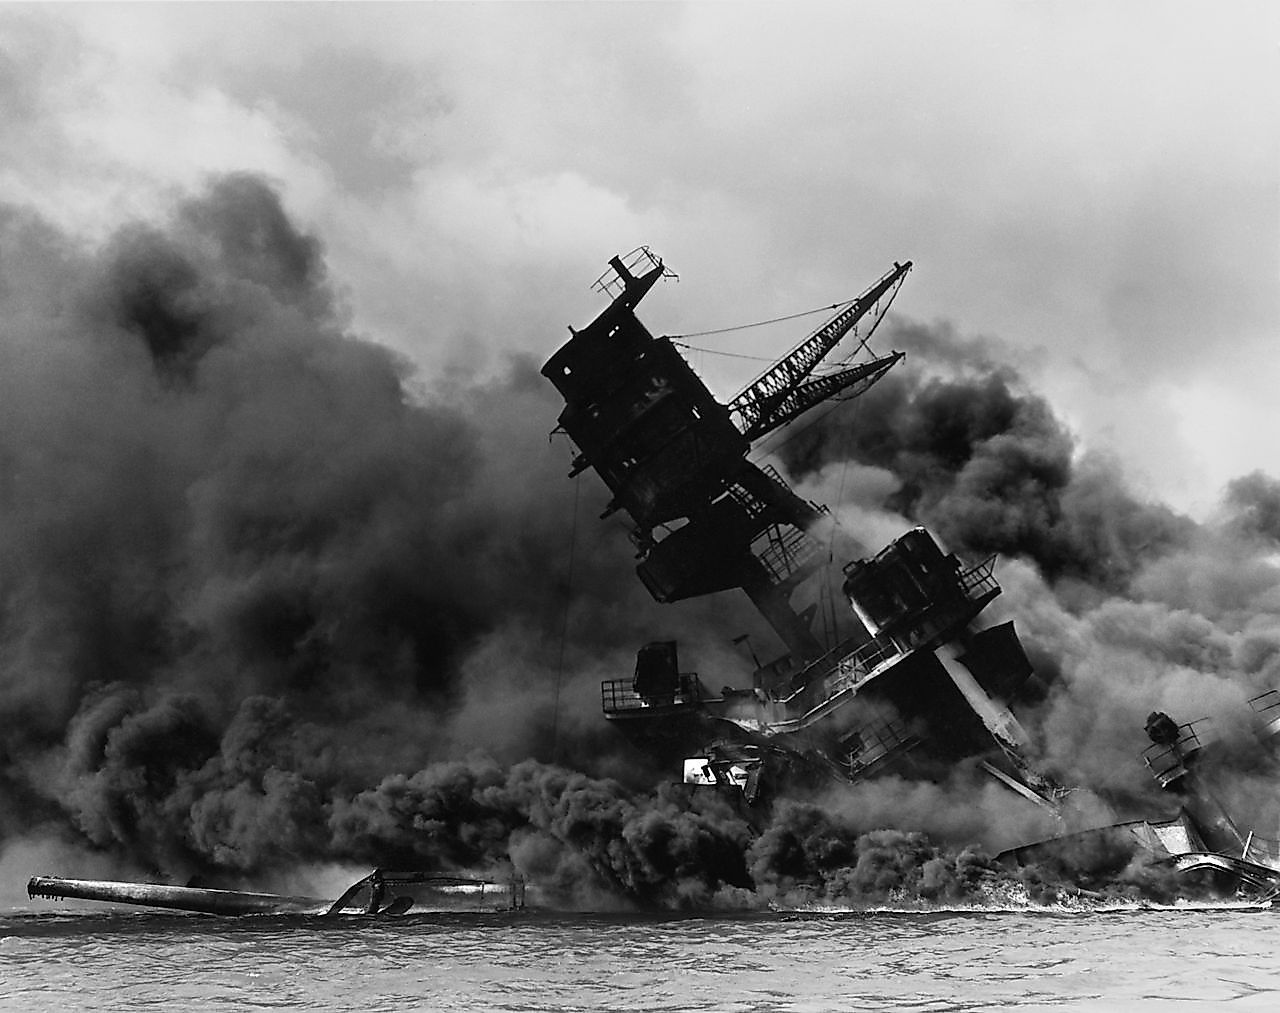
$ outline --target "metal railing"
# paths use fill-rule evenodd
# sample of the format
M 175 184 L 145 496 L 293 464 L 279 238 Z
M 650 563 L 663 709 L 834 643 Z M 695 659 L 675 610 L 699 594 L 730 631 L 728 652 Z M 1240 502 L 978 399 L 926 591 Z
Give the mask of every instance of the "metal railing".
M 918 742 L 905 723 L 896 719 L 884 719 L 856 729 L 859 748 L 849 752 L 846 764 L 851 775 L 863 774 L 869 767 L 893 753 L 904 751 Z
M 1266 734 L 1270 737 L 1280 736 L 1280 691 L 1273 689 L 1267 691 L 1252 698 L 1248 701 L 1252 709 L 1264 723 Z
M 820 706 L 835 696 L 861 683 L 886 662 L 902 653 L 892 641 L 885 638 L 870 640 L 849 651 L 847 644 L 839 645 L 808 666 L 807 672 L 819 672 L 826 668 L 828 673 L 823 680 L 823 696 L 815 706 Z M 790 705 L 812 692 L 806 679 L 806 684 L 781 700 L 784 705 Z
M 960 573 L 961 586 L 968 597 L 975 599 L 981 598 L 990 592 L 999 593 L 1000 587 L 994 576 L 994 569 L 997 558 L 994 554 L 981 563 Z
M 653 694 L 646 697 L 634 691 L 632 679 L 606 680 L 601 683 L 603 712 L 607 714 L 677 706 L 689 706 L 697 704 L 701 699 L 701 686 L 696 673 L 681 673 L 674 691 L 668 694 Z
M 888 640 L 881 641 L 873 639 L 839 660 L 836 664 L 833 676 L 828 677 L 826 684 L 827 695 L 832 696 L 863 681 L 887 661 L 897 657 L 902 653 L 896 645 Z
M 787 484 L 777 469 L 772 463 L 767 462 L 762 464 L 758 465 L 759 469 L 763 474 L 777 485 L 789 493 L 793 492 Z
M 675 273 L 666 268 L 648 246 L 640 246 L 619 258 L 623 265 L 633 276 L 638 277 L 655 268 L 663 267 L 663 277 L 677 278 Z M 626 282 L 611 265 L 591 286 L 592 290 L 600 293 L 611 299 L 615 299 L 626 291 Z
M 965 607 L 953 602 L 948 606 L 925 611 L 911 632 L 910 644 L 898 643 L 888 636 L 879 636 L 842 655 L 843 645 L 828 653 L 808 667 L 809 672 L 821 671 L 825 666 L 831 665 L 822 685 L 822 697 L 808 711 L 809 715 L 831 703 L 835 697 L 856 688 L 863 682 L 885 668 L 887 664 L 904 656 L 914 647 L 945 631 L 964 615 Z M 993 575 L 996 558 L 994 554 L 982 563 L 960 574 L 961 588 L 969 600 L 975 601 L 990 593 L 998 593 L 1000 589 Z M 806 693 L 806 686 L 781 701 L 789 705 Z
M 1172 744 L 1155 743 L 1143 751 L 1142 756 L 1144 761 L 1161 787 L 1165 788 L 1187 773 L 1185 758 L 1201 748 L 1202 744 L 1193 726 L 1208 720 L 1203 718 L 1193 722 L 1177 726 L 1180 733 L 1178 740 Z
M 776 582 L 781 582 L 789 577 L 814 555 L 817 547 L 798 527 L 783 531 L 770 532 L 768 545 L 756 558 L 766 569 Z
M 1269 720 L 1279 715 L 1268 713 L 1280 708 L 1280 691 L 1273 689 L 1267 691 L 1252 698 L 1248 701 L 1251 707 L 1255 712 Z

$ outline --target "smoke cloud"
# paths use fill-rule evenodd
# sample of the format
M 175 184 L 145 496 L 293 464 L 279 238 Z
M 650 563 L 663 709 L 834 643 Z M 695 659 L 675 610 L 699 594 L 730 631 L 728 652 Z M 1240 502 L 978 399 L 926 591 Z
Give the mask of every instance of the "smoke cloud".
M 0 844 L 9 855 L 81 855 L 85 869 L 264 887 L 310 862 L 521 870 L 559 904 L 687 907 L 978 899 L 1010 886 L 1048 896 L 1073 875 L 1067 867 L 1014 875 L 986 855 L 1057 828 L 967 770 L 940 784 L 878 782 L 758 813 L 715 793 L 690 793 L 621 742 L 598 717 L 598 681 L 629 674 L 638 644 L 674 636 L 713 686 L 740 681 L 747 668 L 730 641 L 756 624 L 739 595 L 656 607 L 640 587 L 619 521 L 597 522 L 606 494 L 590 476 L 567 482 L 568 447 L 547 441 L 559 404 L 532 361 L 514 358 L 497 381 L 419 376 L 391 351 L 354 334 L 318 242 L 289 219 L 272 187 L 254 176 L 230 175 L 180 203 L 166 221 L 137 224 L 88 249 L 20 209 L 0 209 L 0 712 Z M 1248 735 L 1248 697 L 1276 684 L 1280 661 L 1277 483 L 1259 474 L 1231 485 L 1220 517 L 1204 526 L 1133 496 L 1114 467 L 1087 453 L 993 345 L 903 323 L 893 339 L 924 367 L 899 368 L 850 410 L 823 417 L 782 446 L 781 464 L 855 525 L 851 535 L 874 549 L 912 523 L 926 523 L 962 556 L 1002 555 L 1003 612 L 1014 619 L 1051 691 L 1027 720 L 1043 764 L 1066 783 L 1091 785 L 1102 795 L 1072 808 L 1072 826 L 1099 825 L 1126 809 L 1165 805 L 1136 760 L 1145 713 L 1158 708 Z M 1148 889 L 1158 875 L 1095 861 L 1121 889 Z
M 6 576 L 0 607 L 4 794 L 28 814 L 4 830 L 64 819 L 96 846 L 118 845 L 162 866 L 198 856 L 243 868 L 258 860 L 254 829 L 297 814 L 276 852 L 317 839 L 302 809 L 346 779 L 358 786 L 454 753 L 464 744 L 510 758 L 594 753 L 599 733 L 574 703 L 591 680 L 627 670 L 632 643 L 676 622 L 660 616 L 627 575 L 628 549 L 599 524 L 573 525 L 574 488 L 563 478 L 569 450 L 546 439 L 557 409 L 533 362 L 514 361 L 501 381 L 436 389 L 388 350 L 349 334 L 317 241 L 292 225 L 273 190 L 258 178 L 231 175 L 178 206 L 169 222 L 129 226 L 98 250 L 86 250 L 20 209 L 0 215 L 4 314 L 0 402 L 0 563 Z M 599 513 L 604 496 L 584 488 L 578 513 Z M 556 715 L 556 688 L 572 703 Z
M 1145 560 L 1188 542 L 1195 525 L 1161 505 L 1141 502 L 1128 492 L 1115 466 L 1097 455 L 1079 453 L 1074 439 L 1043 397 L 1035 395 L 1011 364 L 997 362 L 991 340 L 968 342 L 948 329 L 899 324 L 883 340 L 909 352 L 912 367 L 894 370 L 857 402 L 855 409 L 830 414 L 786 442 L 778 452 L 798 479 L 846 459 L 892 474 L 896 483 L 880 505 L 935 531 L 954 551 L 980 558 L 994 553 L 1027 558 L 1053 583 L 1072 580 L 1106 591 L 1122 591 Z
M 1182 721 L 1210 718 L 1199 730 L 1231 756 L 1235 775 L 1243 776 L 1269 754 L 1259 741 L 1249 699 L 1278 685 L 1276 622 L 1280 574 L 1274 555 L 1279 484 L 1264 474 L 1247 475 L 1228 486 L 1218 515 L 1203 524 L 1136 496 L 1114 463 L 1080 447 L 1068 428 L 1016 368 L 1018 357 L 992 339 L 967 339 L 947 327 L 891 322 L 886 342 L 909 352 L 911 368 L 899 368 L 852 406 L 822 417 L 786 441 L 777 451 L 807 494 L 832 503 L 844 524 L 872 527 L 891 538 L 915 523 L 929 526 L 949 549 L 972 561 L 997 553 L 1004 595 L 987 613 L 988 622 L 1013 618 L 1048 694 L 1039 707 L 1019 715 L 1037 742 L 1038 762 L 1066 785 L 1085 785 L 1102 793 L 1109 804 L 1081 819 L 1086 825 L 1109 816 L 1171 815 L 1177 800 L 1159 792 L 1139 758 L 1145 714 L 1162 709 Z M 1280 826 L 1271 814 L 1258 823 L 1258 833 L 1275 838 Z

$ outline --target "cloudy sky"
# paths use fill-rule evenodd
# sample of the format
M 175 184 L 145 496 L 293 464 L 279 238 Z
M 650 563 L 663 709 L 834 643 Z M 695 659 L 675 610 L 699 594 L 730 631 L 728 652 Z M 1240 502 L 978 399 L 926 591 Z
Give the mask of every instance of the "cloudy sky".
M 855 295 L 898 259 L 917 265 L 894 309 L 904 316 L 1003 344 L 1089 447 L 1120 458 L 1136 492 L 1202 515 L 1228 479 L 1259 468 L 1280 476 L 1280 442 L 1274 438 L 1280 311 L 1280 9 L 1269 3 L 1072 2 L 750 4 L 4 5 L 0 17 L 0 200 L 30 207 L 92 246 L 125 219 L 157 217 L 215 172 L 252 169 L 274 179 L 292 216 L 320 238 L 355 330 L 407 354 L 431 388 L 458 376 L 501 371 L 510 351 L 544 358 L 602 305 L 588 288 L 611 254 L 649 243 L 681 277 L 648 297 L 642 315 L 656 333 L 688 333 L 807 309 Z M 776 355 L 805 334 L 803 324 L 707 339 L 728 352 Z M 696 364 L 723 397 L 751 378 L 751 361 L 701 356 Z

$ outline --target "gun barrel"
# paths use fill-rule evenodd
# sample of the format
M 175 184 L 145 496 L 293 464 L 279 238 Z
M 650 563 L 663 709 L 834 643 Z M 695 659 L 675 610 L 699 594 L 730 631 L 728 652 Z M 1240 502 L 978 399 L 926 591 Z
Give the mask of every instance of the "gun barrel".
M 228 915 L 287 913 L 320 913 L 329 906 L 329 902 L 321 899 L 157 884 L 68 879 L 58 877 L 36 876 L 28 882 L 28 896 L 55 899 L 69 898 L 153 907 L 201 913 Z

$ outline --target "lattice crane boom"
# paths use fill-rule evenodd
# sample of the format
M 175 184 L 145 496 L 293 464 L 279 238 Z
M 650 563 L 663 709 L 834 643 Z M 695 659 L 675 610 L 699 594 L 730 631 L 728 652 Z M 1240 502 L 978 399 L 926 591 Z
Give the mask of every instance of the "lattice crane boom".
M 785 425 L 806 411 L 829 398 L 853 388 L 849 396 L 858 396 L 876 382 L 891 368 L 904 357 L 906 353 L 895 352 L 863 362 L 847 369 L 813 378 L 781 394 L 770 403 L 743 435 L 753 441 Z
M 898 285 L 913 265 L 909 262 L 894 265 L 893 269 L 819 328 L 808 338 L 767 370 L 726 405 L 736 426 L 750 440 L 777 428 L 783 421 L 774 421 L 782 405 L 791 402 L 792 396 L 822 360 L 859 321 L 888 293 Z M 786 422 L 801 412 L 802 408 L 787 414 Z M 818 403 L 819 399 L 807 402 L 806 408 Z M 849 383 L 857 382 L 862 377 L 854 377 Z M 880 369 L 875 379 L 885 371 Z

